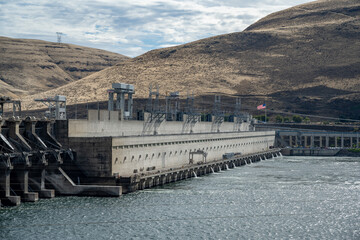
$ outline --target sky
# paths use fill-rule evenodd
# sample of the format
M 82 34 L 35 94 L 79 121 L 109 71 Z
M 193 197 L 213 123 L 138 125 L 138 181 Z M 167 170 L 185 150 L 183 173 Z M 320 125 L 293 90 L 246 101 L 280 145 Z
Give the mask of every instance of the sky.
M 312 1 L 310 0 L 183 0 L 0 0 L 0 36 L 31 39 L 39 39 L 54 42 L 58 41 L 56 32 L 61 32 L 61 42 L 102 49 L 133 57 L 140 55 L 150 50 L 178 45 L 217 35 L 241 31 L 259 19 L 271 13 L 304 3 Z

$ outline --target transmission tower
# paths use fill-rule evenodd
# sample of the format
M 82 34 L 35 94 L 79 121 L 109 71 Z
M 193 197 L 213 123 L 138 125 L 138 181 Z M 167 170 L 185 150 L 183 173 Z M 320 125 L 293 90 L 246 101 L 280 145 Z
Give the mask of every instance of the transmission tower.
M 145 119 L 142 135 L 143 135 L 147 134 L 151 132 L 155 135 L 157 134 L 157 130 L 161 123 L 165 120 L 166 116 L 166 111 L 161 111 L 159 103 L 159 87 L 160 86 L 156 85 L 156 91 L 153 91 L 152 84 L 150 84 L 149 87 L 149 96 L 147 105 L 145 111 L 151 114 Z M 155 96 L 155 99 L 153 99 L 153 96 Z
M 21 116 L 21 102 L 18 100 L 12 100 L 8 97 L 4 96 L 0 96 L 0 115 L 1 117 L 4 113 L 4 104 L 12 104 L 13 106 L 13 116 Z
M 156 91 L 153 91 L 152 84 L 150 84 L 149 87 L 149 95 L 146 110 L 148 112 L 156 112 L 160 111 L 159 100 L 159 87 L 156 83 Z M 155 99 L 153 99 L 153 96 L 155 96 Z
M 241 105 L 241 98 L 237 97 L 236 99 L 236 103 L 235 108 L 234 115 L 238 117 L 239 115 L 240 117 Z
M 169 92 L 171 93 L 167 96 L 166 97 L 166 120 L 168 121 L 172 121 L 177 120 L 180 106 L 180 102 L 179 101 L 180 97 L 179 92 Z
M 201 114 L 195 110 L 194 105 L 194 94 L 190 95 L 189 92 L 187 94 L 185 110 L 185 114 L 187 115 L 186 119 L 184 122 L 183 126 L 182 133 L 186 133 L 190 132 L 191 133 L 193 132 L 193 128 L 197 122 L 199 122 L 201 118 Z
M 54 97 L 50 97 L 39 99 L 33 99 L 36 101 L 41 102 L 48 107 L 49 110 L 45 112 L 45 116 L 52 119 L 61 120 L 65 120 L 67 119 L 66 112 L 66 98 L 65 96 L 57 95 Z
M 213 115 L 217 116 L 221 115 L 221 96 L 219 95 L 215 95 L 214 107 L 213 114 Z
M 185 113 L 188 114 L 193 113 L 194 111 L 194 94 L 193 92 L 191 96 L 188 91 L 187 96 L 186 102 Z
M 56 32 L 57 36 L 57 41 L 60 45 L 61 43 L 61 38 L 63 34 L 62 32 Z
M 212 131 L 216 131 L 219 132 L 220 125 L 223 123 L 224 119 L 224 114 L 221 110 L 221 96 L 219 95 L 215 95 L 214 108 L 213 113 L 212 130 Z

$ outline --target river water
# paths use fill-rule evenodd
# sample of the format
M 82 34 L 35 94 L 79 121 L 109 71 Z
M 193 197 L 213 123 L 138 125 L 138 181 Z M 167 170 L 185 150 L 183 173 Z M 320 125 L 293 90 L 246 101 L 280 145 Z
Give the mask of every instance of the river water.
M 197 178 L 193 178 L 164 186 L 125 195 L 119 198 L 69 197 L 57 197 L 53 199 L 41 200 L 36 203 L 26 203 L 14 208 L 0 208 L 0 239 L 162 239 L 360 239 L 360 158 L 332 157 L 278 157 L 276 158 Z

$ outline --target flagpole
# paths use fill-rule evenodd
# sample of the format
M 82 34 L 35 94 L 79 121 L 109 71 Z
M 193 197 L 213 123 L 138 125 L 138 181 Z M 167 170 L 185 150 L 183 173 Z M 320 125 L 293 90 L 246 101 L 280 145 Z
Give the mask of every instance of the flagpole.
M 265 99 L 265 125 L 267 121 L 267 111 L 266 100 L 266 96 Z

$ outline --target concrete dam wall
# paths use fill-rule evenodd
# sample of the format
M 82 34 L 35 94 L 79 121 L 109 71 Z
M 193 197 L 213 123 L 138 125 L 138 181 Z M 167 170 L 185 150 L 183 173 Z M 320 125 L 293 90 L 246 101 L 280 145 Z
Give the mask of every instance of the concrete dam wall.
M 248 154 L 266 151 L 274 145 L 275 131 L 254 131 L 251 118 L 232 122 L 197 122 L 189 123 L 186 115 L 183 121 L 174 121 L 150 122 L 148 114 L 144 121 L 128 120 L 119 120 L 119 111 L 103 111 L 91 110 L 89 114 L 89 118 L 85 120 L 68 120 L 61 129 L 67 129 L 66 138 L 62 140 L 77 153 L 77 164 L 87 177 L 103 178 L 116 177 L 129 177 L 137 174 L 144 175 L 166 170 L 222 159 L 224 154 Z
M 122 193 L 157 185 L 158 181 L 167 182 L 176 181 L 197 174 L 209 173 L 211 168 L 218 167 L 224 168 L 229 165 L 241 165 L 242 156 L 253 156 L 253 160 L 257 159 L 277 150 L 273 149 L 275 135 L 275 131 L 254 131 L 253 121 L 250 116 L 235 119 L 231 122 L 226 122 L 215 120 L 202 122 L 192 116 L 186 116 L 180 121 L 168 121 L 146 114 L 144 121 L 120 119 L 120 111 L 90 111 L 87 119 L 79 120 L 75 119 L 50 121 L 31 118 L 20 118 L 0 119 L 1 124 L 0 143 L 1 147 L 0 158 L 3 163 L 0 167 L 0 200 L 3 205 L 18 205 L 22 201 L 36 201 L 41 197 L 51 198 L 58 194 L 65 195 L 120 196 Z
M 124 193 L 211 172 L 218 170 L 239 166 L 277 155 L 280 149 L 273 149 L 275 138 L 275 131 L 255 131 L 254 124 L 256 120 L 249 114 L 240 112 L 240 100 L 236 101 L 235 110 L 232 115 L 221 111 L 220 96 L 215 96 L 214 110 L 210 113 L 199 113 L 193 107 L 193 98 L 189 97 L 184 111 L 179 111 L 179 92 L 174 92 L 166 97 L 165 111 L 159 105 L 159 93 L 150 90 L 148 105 L 143 109 L 133 114 L 132 102 L 133 86 L 128 84 L 114 83 L 113 88 L 108 91 L 109 97 L 108 110 L 88 110 L 87 119 L 66 119 L 66 96 L 60 96 L 35 100 L 47 103 L 49 107 L 44 119 L 36 119 L 32 117 L 22 118 L 18 116 L 0 120 L 0 201 L 5 205 L 18 205 L 22 201 L 37 201 L 39 197 L 52 198 L 55 194 L 68 195 L 109 196 L 117 197 Z M 1 109 L 4 103 L 12 103 L 8 98 L 0 103 Z M 114 112 L 114 94 L 117 94 L 116 109 Z M 124 94 L 128 94 L 126 111 Z M 154 104 L 151 98 L 155 93 Z

